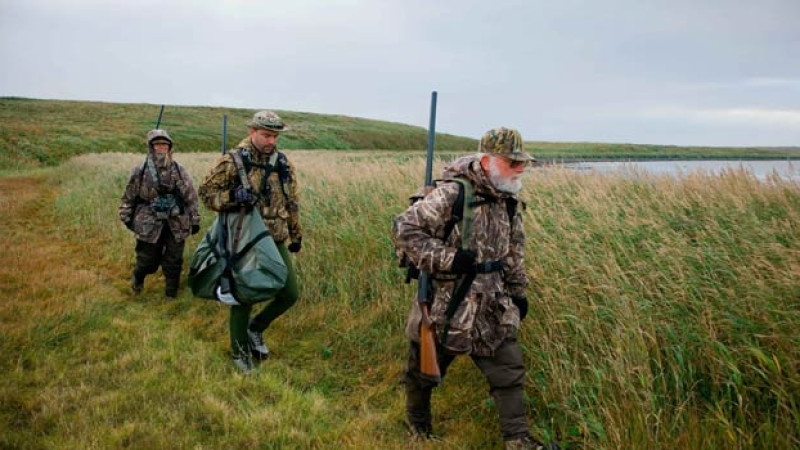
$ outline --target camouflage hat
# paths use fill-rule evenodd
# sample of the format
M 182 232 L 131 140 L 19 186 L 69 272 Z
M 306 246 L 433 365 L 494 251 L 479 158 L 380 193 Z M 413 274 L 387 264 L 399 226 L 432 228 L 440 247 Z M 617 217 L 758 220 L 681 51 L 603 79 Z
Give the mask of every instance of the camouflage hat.
M 268 111 L 260 111 L 254 114 L 253 119 L 245 124 L 251 128 L 258 128 L 276 131 L 287 131 L 290 129 L 276 113 L 272 111 Z
M 148 146 L 154 145 L 152 144 L 157 141 L 161 141 L 166 142 L 172 147 L 173 141 L 169 135 L 165 130 L 158 129 L 154 129 L 149 131 L 146 138 Z
M 494 128 L 486 132 L 481 139 L 479 145 L 479 151 L 483 153 L 503 155 L 513 160 L 520 161 L 529 161 L 534 162 L 535 158 L 523 151 L 523 140 L 520 132 L 515 129 L 501 127 Z

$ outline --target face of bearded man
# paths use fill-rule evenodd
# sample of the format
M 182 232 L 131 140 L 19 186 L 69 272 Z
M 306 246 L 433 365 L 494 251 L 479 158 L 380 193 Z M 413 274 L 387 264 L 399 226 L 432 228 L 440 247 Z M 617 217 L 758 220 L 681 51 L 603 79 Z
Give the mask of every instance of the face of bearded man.
M 488 161 L 488 177 L 493 186 L 498 190 L 507 193 L 516 194 L 522 189 L 522 176 L 524 172 L 514 170 L 509 167 L 509 163 L 498 157 L 490 157 Z
M 171 156 L 170 147 L 167 143 L 157 142 L 153 144 L 153 149 L 154 161 L 158 167 L 163 168 L 171 164 Z

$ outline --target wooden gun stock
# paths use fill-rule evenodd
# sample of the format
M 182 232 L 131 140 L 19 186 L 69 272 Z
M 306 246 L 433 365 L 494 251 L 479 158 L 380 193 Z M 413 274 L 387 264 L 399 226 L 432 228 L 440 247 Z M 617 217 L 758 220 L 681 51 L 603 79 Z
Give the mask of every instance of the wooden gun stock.
M 422 319 L 420 325 L 420 371 L 421 375 L 437 383 L 441 381 L 441 375 L 438 363 L 433 325 L 428 314 L 428 306 L 424 304 L 419 304 L 422 311 Z

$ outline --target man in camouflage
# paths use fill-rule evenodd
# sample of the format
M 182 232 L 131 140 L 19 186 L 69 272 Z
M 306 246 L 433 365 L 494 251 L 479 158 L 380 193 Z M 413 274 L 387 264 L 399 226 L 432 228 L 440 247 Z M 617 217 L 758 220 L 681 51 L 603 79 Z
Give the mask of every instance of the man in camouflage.
M 200 197 L 209 209 L 219 212 L 239 209 L 242 205 L 257 208 L 268 230 L 271 234 L 288 269 L 286 284 L 263 310 L 250 321 L 252 305 L 232 306 L 230 316 L 230 338 L 234 364 L 244 373 L 248 373 L 254 368 L 251 355 L 260 361 L 269 357 L 269 350 L 262 338 L 262 334 L 274 320 L 285 312 L 297 301 L 299 287 L 289 252 L 296 253 L 302 249 L 302 233 L 299 220 L 299 207 L 298 186 L 294 168 L 285 155 L 276 148 L 280 133 L 289 129 L 278 115 L 271 111 L 259 111 L 248 124 L 249 136 L 241 141 L 238 146 L 220 157 L 205 178 L 199 190 Z M 244 189 L 231 152 L 238 152 L 242 157 L 252 190 Z
M 155 273 L 160 265 L 165 278 L 165 295 L 169 298 L 176 298 L 178 290 L 186 237 L 199 231 L 200 217 L 198 207 L 198 197 L 191 177 L 184 167 L 173 160 L 173 140 L 165 130 L 156 129 L 148 132 L 146 137 L 148 155 L 144 163 L 133 168 L 118 210 L 119 218 L 136 236 L 136 264 L 132 274 L 132 289 L 135 294 L 141 293 L 146 275 Z
M 445 168 L 441 179 L 463 178 L 473 185 L 473 207 L 474 216 L 468 250 L 460 248 L 464 223 L 458 223 L 446 239 L 444 230 L 451 217 L 461 186 L 455 182 L 442 182 L 428 195 L 408 208 L 396 221 L 397 246 L 417 268 L 430 274 L 432 282 L 432 299 L 430 315 L 436 337 L 438 362 L 442 378 L 457 355 L 469 355 L 486 377 L 500 417 L 501 432 L 507 448 L 540 448 L 540 444 L 531 437 L 527 424 L 523 394 L 524 367 L 520 348 L 516 340 L 520 322 L 527 315 L 526 287 L 528 283 L 523 256 L 525 241 L 521 212 L 524 205 L 515 198 L 521 187 L 524 170 L 534 159 L 522 151 L 522 137 L 518 131 L 501 127 L 488 131 L 480 141 L 478 155 L 461 157 Z M 405 377 L 407 417 L 415 438 L 431 438 L 431 392 L 436 383 L 420 374 L 419 332 L 422 314 L 418 303 L 414 302 L 405 331 L 411 342 Z M 471 286 L 448 320 L 447 310 L 453 299 L 456 286 L 467 275 L 475 276 Z

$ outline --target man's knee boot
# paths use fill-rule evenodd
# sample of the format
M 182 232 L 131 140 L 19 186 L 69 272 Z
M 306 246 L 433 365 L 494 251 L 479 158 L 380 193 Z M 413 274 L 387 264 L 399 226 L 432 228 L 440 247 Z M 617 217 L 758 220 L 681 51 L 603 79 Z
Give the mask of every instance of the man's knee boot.
M 145 275 L 140 275 L 135 269 L 132 274 L 131 288 L 134 294 L 138 294 L 142 292 Z
M 165 296 L 169 298 L 176 298 L 179 287 L 179 278 L 171 278 L 165 278 Z

